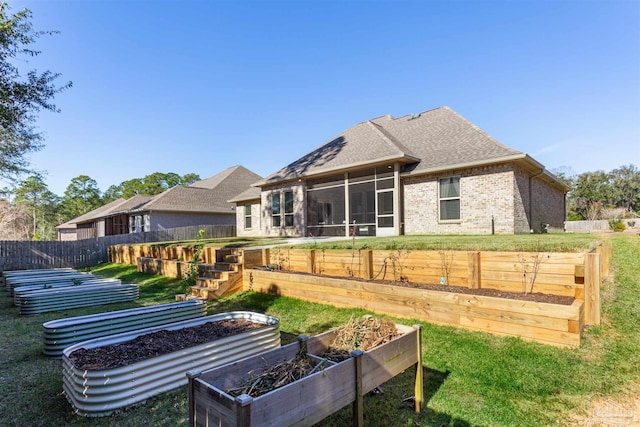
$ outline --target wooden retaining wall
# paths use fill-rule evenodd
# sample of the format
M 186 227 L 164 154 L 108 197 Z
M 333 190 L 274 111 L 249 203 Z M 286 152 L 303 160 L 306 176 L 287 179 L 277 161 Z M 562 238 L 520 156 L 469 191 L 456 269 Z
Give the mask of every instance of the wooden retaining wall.
M 590 253 L 463 251 L 385 251 L 311 250 L 284 248 L 270 249 L 269 264 L 277 269 L 331 276 L 431 284 L 444 284 L 474 288 L 484 288 L 519 293 L 541 293 L 579 298 L 595 298 L 595 289 L 599 289 L 602 278 L 608 277 L 611 245 L 604 243 Z
M 329 304 L 341 307 L 358 307 L 372 312 L 413 319 L 439 324 L 455 326 L 476 331 L 482 331 L 498 335 L 513 336 L 555 346 L 580 346 L 580 333 L 585 323 L 584 301 L 578 299 L 571 305 L 561 305 L 465 294 L 443 292 L 375 283 L 273 271 L 251 270 L 245 272 L 245 288 L 272 294 L 292 297 L 318 303 Z

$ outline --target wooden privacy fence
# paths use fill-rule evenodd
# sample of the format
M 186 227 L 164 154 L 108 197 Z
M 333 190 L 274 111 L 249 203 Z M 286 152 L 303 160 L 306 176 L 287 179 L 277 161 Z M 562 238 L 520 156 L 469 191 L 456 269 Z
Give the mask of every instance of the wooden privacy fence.
M 84 268 L 108 261 L 108 248 L 113 245 L 162 241 L 190 240 L 198 238 L 199 231 L 203 229 L 205 238 L 230 237 L 235 236 L 235 226 L 225 226 L 203 225 L 140 233 L 135 233 L 102 237 L 95 239 L 86 239 L 74 241 L 0 241 L 0 271 L 13 270 L 68 267 L 75 268 Z
M 13 270 L 69 267 L 74 268 L 83 268 L 106 261 L 106 247 L 94 240 L 86 240 L 82 241 L 0 241 L 0 271 Z

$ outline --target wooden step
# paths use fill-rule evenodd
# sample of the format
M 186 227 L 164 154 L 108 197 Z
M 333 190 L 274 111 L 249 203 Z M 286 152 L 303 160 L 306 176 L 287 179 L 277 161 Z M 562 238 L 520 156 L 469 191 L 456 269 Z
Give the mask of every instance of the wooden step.
M 242 261 L 242 255 L 238 254 L 229 254 L 221 257 L 221 262 L 236 263 L 241 263 Z
M 216 262 L 215 267 L 216 270 L 238 272 L 241 268 L 241 264 L 228 262 Z
M 196 279 L 196 287 L 199 287 L 213 289 L 219 289 L 220 285 L 228 280 L 227 278 L 223 279 L 200 277 Z
M 190 297 L 194 297 L 199 299 L 210 300 L 216 299 L 218 297 L 217 293 L 219 289 L 214 289 L 206 287 L 196 286 L 192 286 L 190 289 L 191 293 Z
M 207 279 L 215 279 L 226 280 L 229 278 L 229 274 L 234 273 L 233 271 L 225 270 L 210 270 L 205 272 L 201 272 L 198 277 L 198 278 Z

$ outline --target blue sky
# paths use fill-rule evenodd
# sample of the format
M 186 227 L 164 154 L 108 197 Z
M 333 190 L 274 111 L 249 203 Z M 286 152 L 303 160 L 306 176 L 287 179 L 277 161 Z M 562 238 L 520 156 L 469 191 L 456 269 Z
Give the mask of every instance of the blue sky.
M 72 178 L 85 174 L 96 180 L 102 191 L 125 180 L 155 172 L 198 173 L 203 179 L 238 163 L 265 177 L 357 123 L 386 114 L 398 117 L 447 105 L 507 146 L 529 154 L 550 169 L 564 168 L 572 173 L 600 170 L 610 171 L 625 164 L 640 165 L 640 1 L 365 1 L 271 1 L 15 0 L 10 3 L 14 12 L 25 7 L 32 9 L 35 28 L 60 30 L 60 34 L 41 38 L 36 46 L 43 52 L 24 67 L 63 73 L 60 82 L 73 81 L 73 87 L 55 97 L 61 114 L 42 112 L 37 125 L 45 136 L 45 149 L 30 156 L 32 166 L 47 172 L 46 181 L 52 191 L 61 196 Z

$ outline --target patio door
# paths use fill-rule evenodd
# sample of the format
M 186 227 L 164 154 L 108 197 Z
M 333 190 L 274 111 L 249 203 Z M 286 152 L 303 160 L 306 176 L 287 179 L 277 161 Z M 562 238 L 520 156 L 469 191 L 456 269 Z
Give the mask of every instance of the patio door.
M 396 234 L 394 224 L 394 188 L 377 191 L 377 234 L 379 236 L 391 236 Z

